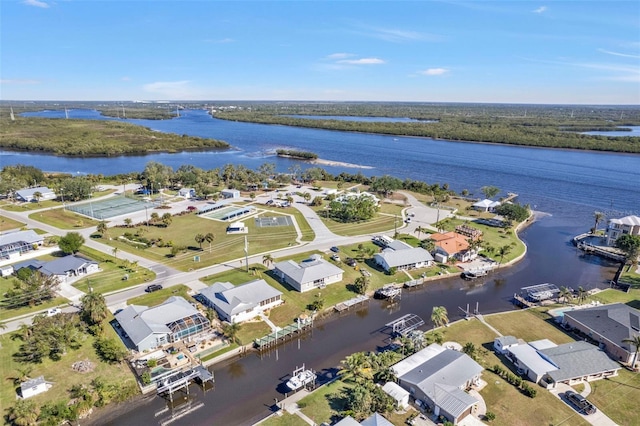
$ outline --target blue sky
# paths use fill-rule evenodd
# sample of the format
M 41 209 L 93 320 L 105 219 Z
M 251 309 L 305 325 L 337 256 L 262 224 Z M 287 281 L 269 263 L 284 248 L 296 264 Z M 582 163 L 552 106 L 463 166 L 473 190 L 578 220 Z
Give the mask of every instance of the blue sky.
M 640 2 L 636 1 L 272 1 L 43 0 L 0 0 L 0 98 L 4 100 L 318 100 L 607 104 L 640 104 Z

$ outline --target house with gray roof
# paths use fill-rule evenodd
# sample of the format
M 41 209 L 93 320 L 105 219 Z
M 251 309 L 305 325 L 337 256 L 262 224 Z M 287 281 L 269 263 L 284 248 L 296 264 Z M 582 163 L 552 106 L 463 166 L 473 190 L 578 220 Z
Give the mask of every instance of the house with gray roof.
M 536 383 L 540 383 L 546 387 L 554 387 L 559 383 L 571 385 L 586 381 L 593 381 L 609 377 L 616 376 L 621 365 L 612 360 L 598 347 L 584 341 L 580 341 L 557 345 L 547 339 L 518 345 L 508 349 L 508 356 L 527 378 Z
M 336 423 L 335 422 L 334 426 L 394 426 L 392 423 L 379 413 L 375 413 L 370 416 L 361 422 L 356 421 L 354 418 L 348 415 Z
M 500 353 L 503 354 L 507 353 L 507 350 L 514 346 L 516 346 L 519 344 L 519 340 L 513 336 L 500 336 L 496 338 L 495 337 L 493 345 L 495 350 Z
M 16 259 L 24 253 L 34 250 L 35 247 L 40 246 L 44 243 L 44 237 L 31 230 L 25 230 L 21 231 L 11 232 L 0 235 L 0 259 Z
M 617 303 L 563 312 L 563 326 L 578 331 L 599 343 L 600 347 L 613 359 L 625 364 L 629 365 L 634 361 L 635 347 L 629 343 L 624 341 L 640 334 L 640 311 L 625 304 Z
M 183 298 L 178 296 L 172 296 L 161 304 L 153 307 L 130 305 L 114 316 L 124 332 L 124 336 L 130 340 L 136 350 L 140 352 L 157 348 L 167 344 L 184 340 L 189 341 L 201 334 L 210 330 L 210 322 L 193 305 Z
M 98 262 L 90 260 L 78 255 L 69 255 L 50 261 L 43 261 L 35 259 L 31 259 L 14 265 L 14 270 L 17 271 L 23 268 L 28 268 L 34 271 L 38 271 L 47 276 L 55 276 L 61 284 L 71 279 L 98 272 L 100 271 Z
M 443 416 L 452 423 L 456 424 L 462 419 L 472 413 L 474 406 L 478 403 L 477 399 L 464 391 L 479 382 L 483 368 L 466 354 L 445 348 L 435 343 L 391 367 L 396 375 L 399 385 L 408 391 L 415 399 L 428 406 L 431 411 L 437 416 Z
M 387 272 L 393 267 L 399 270 L 405 270 L 418 268 L 429 267 L 433 265 L 434 257 L 426 250 L 419 247 L 413 247 L 401 241 L 396 240 L 391 243 L 381 252 L 374 255 L 374 261 Z
M 45 392 L 49 389 L 50 385 L 45 381 L 44 376 L 40 376 L 33 379 L 26 380 L 20 384 L 20 392 L 21 396 L 25 399 L 39 394 Z
M 259 279 L 236 286 L 228 282 L 217 282 L 199 292 L 198 300 L 208 307 L 215 309 L 221 320 L 233 323 L 239 323 L 253 318 L 259 315 L 266 310 L 270 309 L 284 302 L 281 300 L 282 293 L 268 284 L 265 280 Z
M 39 200 L 51 200 L 56 198 L 56 193 L 47 187 L 36 187 L 32 188 L 27 188 L 16 191 L 15 195 L 16 199 L 20 201 L 27 202 L 38 201 L 35 196 L 36 192 L 40 194 Z
M 340 268 L 332 264 L 327 262 L 319 255 L 315 254 L 308 259 L 298 263 L 291 260 L 276 263 L 274 266 L 274 272 L 280 279 L 291 286 L 298 291 L 305 292 L 317 288 L 323 288 L 328 285 L 342 280 L 344 271 Z

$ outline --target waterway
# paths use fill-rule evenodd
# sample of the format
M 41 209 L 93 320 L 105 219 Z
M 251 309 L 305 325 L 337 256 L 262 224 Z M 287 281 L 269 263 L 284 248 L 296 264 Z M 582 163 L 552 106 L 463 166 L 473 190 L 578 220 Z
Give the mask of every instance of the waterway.
M 208 169 L 232 163 L 254 167 L 266 161 L 275 162 L 279 171 L 301 162 L 273 157 L 266 153 L 281 147 L 312 151 L 324 159 L 373 166 L 369 169 L 326 168 L 332 172 L 359 172 L 374 175 L 388 174 L 400 177 L 449 184 L 455 191 L 465 188 L 479 195 L 481 186 L 490 185 L 521 194 L 518 200 L 546 213 L 520 234 L 530 250 L 526 258 L 514 266 L 477 281 L 469 282 L 453 277 L 404 294 L 400 303 L 394 306 L 373 300 L 359 309 L 331 318 L 317 325 L 309 335 L 286 344 L 263 356 L 254 353 L 213 367 L 216 381 L 215 388 L 203 394 L 195 385 L 184 406 L 204 402 L 204 406 L 174 421 L 175 425 L 247 425 L 269 414 L 276 401 L 282 399 L 282 385 L 293 369 L 303 364 L 322 373 L 324 378 L 330 377 L 344 357 L 356 351 L 376 349 L 389 343 L 381 328 L 384 324 L 407 313 L 415 313 L 428 321 L 433 306 L 446 306 L 451 320 L 460 319 L 467 304 L 485 314 L 512 309 L 510 298 L 520 287 L 547 282 L 568 286 L 589 288 L 602 287 L 613 277 L 614 265 L 593 256 L 584 256 L 571 245 L 570 238 L 593 226 L 593 210 L 603 211 L 610 217 L 640 213 L 640 156 L 451 142 L 424 138 L 410 138 L 304 129 L 223 121 L 209 117 L 205 111 L 185 110 L 180 118 L 165 121 L 127 120 L 156 130 L 227 140 L 235 149 L 224 153 L 214 152 L 169 154 L 129 157 L 75 159 L 0 151 L 2 164 L 29 164 L 48 170 L 108 174 L 142 170 L 147 161 L 159 161 L 174 167 L 187 163 Z M 156 424 L 168 420 L 172 410 L 166 411 L 167 401 L 157 398 L 132 411 L 94 424 Z

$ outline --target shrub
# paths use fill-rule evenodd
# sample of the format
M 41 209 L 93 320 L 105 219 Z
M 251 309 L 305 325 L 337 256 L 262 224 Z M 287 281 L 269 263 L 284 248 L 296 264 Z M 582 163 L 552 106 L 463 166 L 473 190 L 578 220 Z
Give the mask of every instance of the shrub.
M 496 416 L 493 412 L 489 411 L 488 410 L 485 414 L 485 420 L 489 422 L 495 420 Z

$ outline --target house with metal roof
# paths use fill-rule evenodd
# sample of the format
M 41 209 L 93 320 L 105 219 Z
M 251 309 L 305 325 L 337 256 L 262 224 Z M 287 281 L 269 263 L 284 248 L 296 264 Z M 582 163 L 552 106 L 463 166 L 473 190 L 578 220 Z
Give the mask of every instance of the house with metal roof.
M 18 271 L 23 268 L 28 268 L 34 271 L 38 271 L 47 276 L 55 276 L 62 283 L 71 279 L 98 272 L 100 271 L 98 262 L 90 260 L 78 255 L 70 255 L 50 261 L 43 261 L 35 259 L 31 259 L 14 265 L 14 270 Z
M 14 259 L 22 255 L 22 254 L 33 250 L 35 246 L 41 246 L 44 242 L 44 237 L 31 230 L 24 230 L 22 231 L 11 232 L 0 235 L 0 259 Z
M 521 343 L 519 340 L 513 336 L 500 336 L 494 339 L 493 347 L 496 351 L 502 354 L 507 353 L 507 350 Z
M 25 381 L 20 384 L 20 393 L 22 398 L 26 399 L 39 394 L 45 392 L 49 389 L 50 385 L 45 381 L 44 376 L 39 376 L 39 377 Z
M 609 219 L 606 231 L 607 241 L 607 245 L 614 246 L 617 238 L 624 234 L 633 235 L 640 235 L 640 216 L 631 215 L 621 218 L 615 218 Z
M 433 266 L 433 256 L 425 249 L 418 247 L 413 247 L 401 241 L 395 240 L 389 243 L 385 249 L 381 252 L 374 255 L 374 261 L 386 271 L 393 267 L 399 270 L 404 270 L 428 267 Z
M 617 303 L 563 312 L 563 326 L 580 332 L 599 343 L 600 347 L 613 359 L 625 364 L 629 365 L 634 361 L 635 347 L 629 343 L 624 341 L 640 334 L 640 310 L 621 303 Z
M 236 286 L 228 282 L 217 282 L 199 292 L 198 300 L 208 307 L 215 309 L 221 320 L 233 323 L 239 323 L 248 320 L 257 316 L 266 310 L 270 309 L 284 302 L 281 298 L 282 293 L 268 284 L 265 280 L 259 279 Z
M 584 341 L 580 341 L 557 345 L 547 339 L 517 345 L 508 349 L 508 356 L 526 377 L 536 383 L 540 383 L 547 387 L 554 387 L 559 383 L 571 385 L 586 381 L 592 381 L 617 375 L 621 365 L 611 360 L 600 348 Z
M 178 296 L 172 296 L 161 304 L 153 307 L 131 305 L 114 315 L 126 336 L 131 342 L 136 350 L 140 352 L 157 348 L 169 343 L 173 343 L 183 340 L 189 341 L 201 334 L 210 330 L 210 322 L 193 305 L 183 298 Z
M 437 416 L 443 416 L 452 423 L 456 424 L 462 419 L 472 413 L 474 406 L 478 403 L 477 399 L 464 391 L 479 381 L 483 368 L 466 354 L 450 349 L 445 348 L 437 344 L 433 344 L 391 367 L 398 379 L 399 385 L 408 391 L 416 400 L 425 405 Z
M 27 202 L 47 200 L 51 200 L 56 198 L 56 193 L 47 187 L 36 187 L 32 188 L 27 188 L 16 191 L 15 195 L 16 199 L 20 201 Z M 37 193 L 41 194 L 37 200 L 35 194 Z
M 396 401 L 397 406 L 401 409 L 406 409 L 409 405 L 409 401 L 410 395 L 408 391 L 404 389 L 395 382 L 387 382 L 382 388 L 383 392 L 384 392 Z
M 342 280 L 344 271 L 340 268 L 332 264 L 327 262 L 320 255 L 316 254 L 307 259 L 299 263 L 290 260 L 276 263 L 274 266 L 274 272 L 280 279 L 291 286 L 298 291 L 303 292 L 318 288 L 323 288 L 328 285 L 338 282 Z
M 356 421 L 354 418 L 348 415 L 336 423 L 335 422 L 334 426 L 394 426 L 392 423 L 379 413 L 375 413 L 370 416 L 361 422 Z

